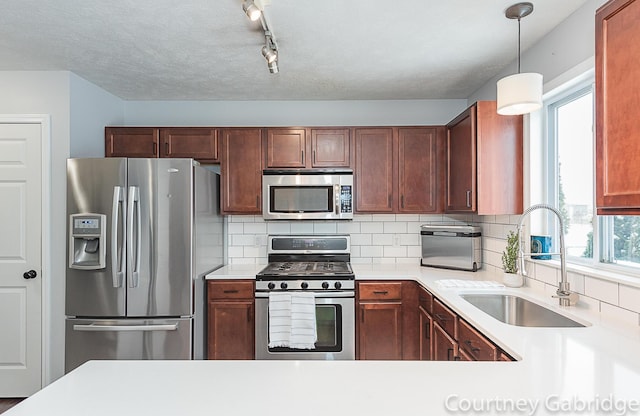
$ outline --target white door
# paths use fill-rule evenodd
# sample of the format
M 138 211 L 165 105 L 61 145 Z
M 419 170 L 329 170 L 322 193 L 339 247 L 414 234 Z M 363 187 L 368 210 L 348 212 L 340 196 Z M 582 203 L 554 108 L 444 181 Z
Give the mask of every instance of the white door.
M 42 256 L 42 148 L 41 125 L 0 122 L 0 397 L 25 397 L 40 389 L 42 381 L 42 274 L 41 270 Z

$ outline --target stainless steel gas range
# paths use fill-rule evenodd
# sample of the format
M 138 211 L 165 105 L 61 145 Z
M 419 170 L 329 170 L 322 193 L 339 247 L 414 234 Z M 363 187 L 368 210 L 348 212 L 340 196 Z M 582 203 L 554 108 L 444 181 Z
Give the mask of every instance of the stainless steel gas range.
M 339 235 L 272 235 L 268 237 L 268 256 L 269 264 L 256 275 L 256 359 L 332 360 L 355 360 L 355 278 L 350 263 L 350 235 Z M 270 293 L 297 292 L 312 293 L 315 300 L 317 339 L 314 349 L 298 349 L 283 347 L 269 347 L 269 301 Z

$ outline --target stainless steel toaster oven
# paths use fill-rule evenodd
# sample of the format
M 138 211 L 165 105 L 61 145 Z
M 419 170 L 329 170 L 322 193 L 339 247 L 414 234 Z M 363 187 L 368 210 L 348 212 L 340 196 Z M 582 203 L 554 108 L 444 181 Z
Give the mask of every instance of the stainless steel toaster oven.
M 463 270 L 472 271 L 476 271 L 482 267 L 482 255 L 481 228 L 478 226 L 466 225 L 421 225 L 421 265 L 440 268 Z

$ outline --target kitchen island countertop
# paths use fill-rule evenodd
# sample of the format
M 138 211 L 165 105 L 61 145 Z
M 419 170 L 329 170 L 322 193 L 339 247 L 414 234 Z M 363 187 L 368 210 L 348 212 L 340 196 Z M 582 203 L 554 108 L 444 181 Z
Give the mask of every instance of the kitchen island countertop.
M 549 293 L 542 293 L 530 288 L 446 289 L 436 282 L 442 279 L 485 280 L 489 277 L 482 272 L 472 273 L 403 265 L 353 265 L 357 279 L 407 279 L 417 281 L 519 361 L 513 362 L 358 361 L 90 361 L 6 412 L 6 416 L 41 415 L 55 416 L 106 415 L 256 415 L 342 415 L 365 414 L 369 416 L 394 414 L 439 415 L 500 414 L 505 415 L 640 414 L 640 326 L 606 317 L 590 309 L 589 302 L 561 309 Z M 485 314 L 461 298 L 459 294 L 478 291 L 518 294 L 589 325 L 583 328 L 526 328 L 504 324 Z M 238 268 L 231 275 L 228 265 L 211 274 L 208 278 L 252 278 L 261 267 L 248 267 L 243 273 Z

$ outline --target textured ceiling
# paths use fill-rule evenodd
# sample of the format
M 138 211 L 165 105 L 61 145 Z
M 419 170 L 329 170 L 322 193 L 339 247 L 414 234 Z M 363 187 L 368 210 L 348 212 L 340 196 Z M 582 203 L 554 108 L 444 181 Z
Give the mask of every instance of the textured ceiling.
M 248 21 L 243 13 L 240 0 L 53 0 L 6 0 L 0 14 L 0 70 L 69 70 L 123 99 L 134 100 L 281 100 L 428 99 L 466 98 L 516 58 L 517 22 L 504 18 L 504 11 L 514 0 L 274 0 L 265 12 L 278 42 L 280 74 L 270 74 L 260 52 L 264 39 L 260 23 Z M 587 0 L 537 0 L 533 14 L 522 20 L 522 50 L 538 41 Z

